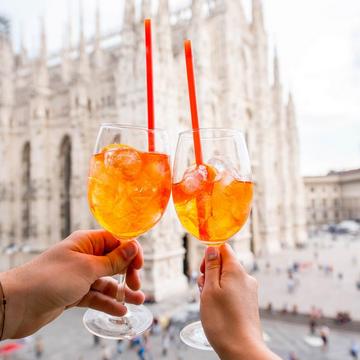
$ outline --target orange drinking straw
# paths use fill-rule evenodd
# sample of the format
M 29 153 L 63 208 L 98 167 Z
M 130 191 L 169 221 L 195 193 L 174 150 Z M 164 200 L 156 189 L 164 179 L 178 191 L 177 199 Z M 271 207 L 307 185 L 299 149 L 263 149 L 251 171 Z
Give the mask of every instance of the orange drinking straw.
M 200 138 L 197 105 L 196 96 L 195 81 L 193 65 L 193 60 L 191 42 L 190 40 L 185 40 L 184 44 L 188 83 L 189 96 L 190 106 L 192 121 L 193 135 L 195 153 L 196 163 L 198 165 L 203 164 L 202 153 Z
M 146 67 L 147 87 L 147 91 L 148 125 L 148 130 L 154 130 L 154 103 L 153 80 L 153 72 L 152 49 L 151 22 L 151 19 L 145 19 L 144 23 L 145 27 L 145 33 L 146 55 Z M 148 144 L 149 152 L 155 151 L 154 131 L 149 131 L 148 136 Z
M 186 40 L 184 43 L 188 83 L 190 106 L 192 122 L 193 133 L 193 137 L 195 153 L 196 164 L 199 165 L 203 164 L 202 152 L 200 138 L 199 125 L 196 96 L 195 80 L 193 64 L 193 60 L 191 42 L 190 40 Z M 202 194 L 199 194 L 196 198 L 196 203 L 198 216 L 199 232 L 200 239 L 204 240 L 208 240 L 209 236 L 208 236 L 206 223 L 205 218 L 205 208 L 204 203 L 202 200 Z

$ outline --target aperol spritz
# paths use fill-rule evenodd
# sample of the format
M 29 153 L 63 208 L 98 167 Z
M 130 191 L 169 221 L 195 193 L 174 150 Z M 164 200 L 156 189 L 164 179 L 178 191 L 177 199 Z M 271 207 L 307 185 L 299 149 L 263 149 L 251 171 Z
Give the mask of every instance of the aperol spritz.
M 250 214 L 253 195 L 253 187 L 250 162 L 244 137 L 240 131 L 225 129 L 201 129 L 184 132 L 180 134 L 177 147 L 173 172 L 173 199 L 176 211 L 180 221 L 186 230 L 204 244 L 210 246 L 220 246 L 241 230 Z M 199 349 L 208 350 L 212 349 L 206 338 L 200 322 L 195 322 L 185 327 L 180 334 L 181 339 L 188 345 Z M 203 163 L 195 163 L 194 138 L 199 138 L 201 142 L 202 156 Z
M 92 213 L 100 225 L 119 239 L 120 244 L 127 241 L 132 241 L 149 230 L 160 220 L 166 209 L 171 191 L 171 173 L 167 145 L 168 147 L 167 135 L 163 130 L 151 129 L 115 124 L 105 124 L 100 127 L 93 157 L 91 157 L 88 181 L 88 201 Z M 142 333 L 151 326 L 153 318 L 151 313 L 146 307 L 127 304 L 127 314 L 122 317 L 114 317 L 98 311 L 90 309 L 85 313 L 83 320 L 87 329 L 94 334 L 101 337 L 116 339 L 130 339 Z M 124 303 L 125 285 L 125 274 L 119 274 L 120 287 L 116 300 Z M 149 139 L 155 142 L 155 151 L 149 151 Z

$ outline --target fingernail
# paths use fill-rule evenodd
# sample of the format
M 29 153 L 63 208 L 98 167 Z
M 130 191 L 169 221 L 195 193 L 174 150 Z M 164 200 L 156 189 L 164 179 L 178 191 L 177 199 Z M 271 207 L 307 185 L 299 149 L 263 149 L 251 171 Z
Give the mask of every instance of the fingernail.
M 136 255 L 137 251 L 137 247 L 133 242 L 129 242 L 125 244 L 122 249 L 122 254 L 124 258 L 125 259 L 130 259 L 134 257 Z
M 213 247 L 208 247 L 206 252 L 207 256 L 207 260 L 211 261 L 216 259 L 218 256 L 218 249 Z

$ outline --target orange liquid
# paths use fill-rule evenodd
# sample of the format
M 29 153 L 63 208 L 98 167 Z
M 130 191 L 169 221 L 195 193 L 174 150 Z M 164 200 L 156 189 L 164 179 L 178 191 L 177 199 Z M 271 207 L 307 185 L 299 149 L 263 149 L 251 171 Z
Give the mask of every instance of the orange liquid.
M 253 194 L 253 184 L 248 181 L 242 181 L 227 171 L 218 174 L 215 169 L 207 165 L 202 165 L 188 169 L 182 181 L 173 185 L 172 190 L 175 208 L 181 223 L 188 232 L 206 244 L 215 246 L 220 245 L 230 238 L 240 230 L 245 223 L 250 213 Z
M 159 221 L 167 206 L 171 190 L 171 176 L 169 158 L 166 154 L 141 152 L 127 146 L 118 144 L 113 144 L 104 148 L 100 153 L 93 155 L 91 159 L 88 183 L 88 199 L 91 211 L 101 226 L 117 237 L 124 239 L 134 238 L 144 233 L 150 229 Z

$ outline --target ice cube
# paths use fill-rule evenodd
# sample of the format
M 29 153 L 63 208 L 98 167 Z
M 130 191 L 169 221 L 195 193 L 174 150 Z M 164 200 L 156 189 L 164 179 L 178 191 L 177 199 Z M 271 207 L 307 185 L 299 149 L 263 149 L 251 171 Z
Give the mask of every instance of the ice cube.
M 208 164 L 213 166 L 218 172 L 222 172 L 230 168 L 231 167 L 231 163 L 229 160 L 220 158 L 218 157 L 212 157 L 208 162 Z
M 208 176 L 208 172 L 206 166 L 202 165 L 196 166 L 198 165 L 193 165 L 185 171 L 183 181 L 182 180 L 183 187 L 183 191 L 188 194 L 193 194 L 201 190 Z
M 142 161 L 139 152 L 134 149 L 130 147 L 125 147 L 107 151 L 106 151 L 104 156 L 105 160 L 105 165 L 108 171 L 112 171 L 119 172 L 127 179 L 133 179 L 140 173 L 142 166 Z
M 225 158 L 213 157 L 208 162 L 208 164 L 215 168 L 217 172 L 217 174 L 215 180 L 216 181 L 217 181 L 221 180 L 226 172 L 230 172 L 230 171 L 233 167 L 233 166 L 230 160 Z

